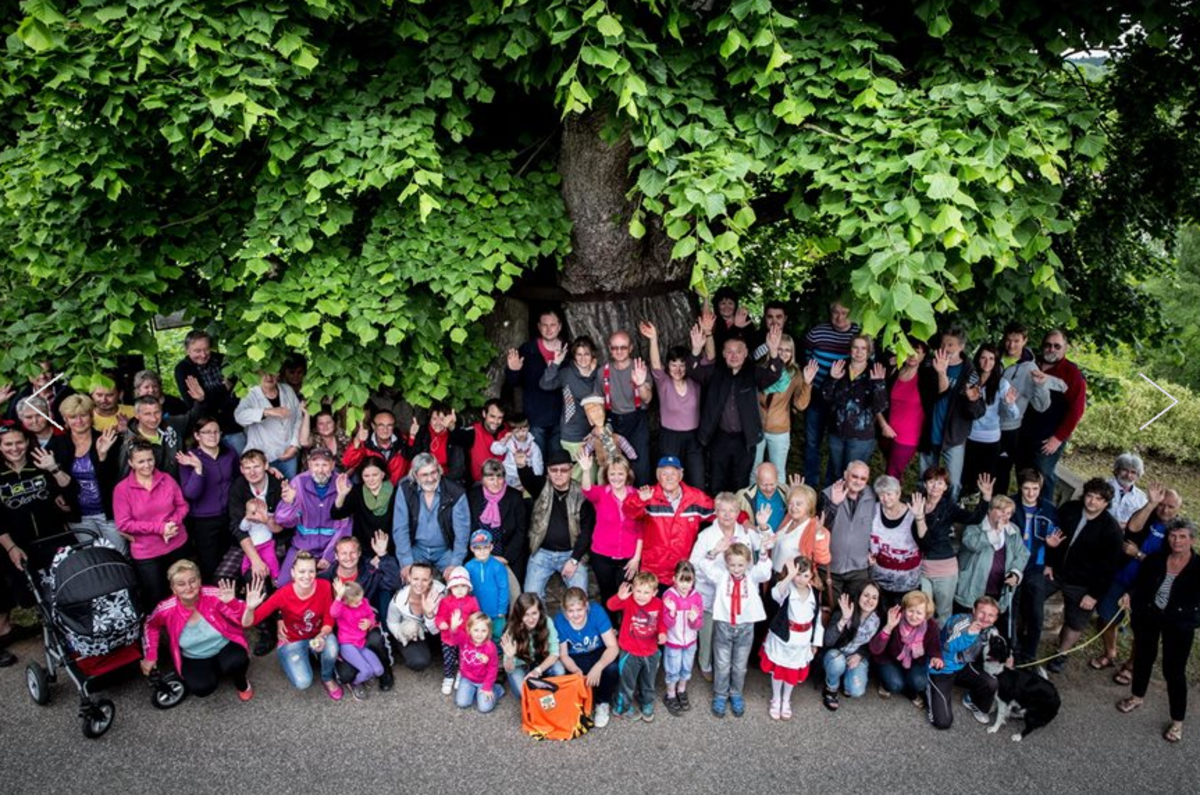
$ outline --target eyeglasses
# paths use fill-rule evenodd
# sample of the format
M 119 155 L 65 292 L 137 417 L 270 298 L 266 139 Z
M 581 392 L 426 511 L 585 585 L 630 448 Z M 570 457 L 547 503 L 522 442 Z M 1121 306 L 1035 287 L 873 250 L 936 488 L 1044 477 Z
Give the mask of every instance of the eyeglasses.
M 627 345 L 610 345 L 610 350 L 615 351 L 620 351 L 629 350 L 631 346 Z
M 552 474 L 568 474 L 572 471 L 572 466 L 566 465 L 562 466 L 549 467 L 548 471 Z
M 219 435 L 221 431 L 218 429 L 205 429 L 203 430 L 198 430 L 196 433 L 199 435 Z
M 1066 345 L 1059 343 L 1053 343 L 1047 342 L 1043 344 L 1043 348 L 1045 349 L 1062 350 Z

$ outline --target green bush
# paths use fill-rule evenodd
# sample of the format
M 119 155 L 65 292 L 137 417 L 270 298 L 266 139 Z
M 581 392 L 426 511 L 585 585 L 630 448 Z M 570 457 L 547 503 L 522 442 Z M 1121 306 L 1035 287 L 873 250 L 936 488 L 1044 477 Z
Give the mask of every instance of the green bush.
M 1183 386 L 1155 378 L 1156 383 L 1179 400 L 1179 404 L 1142 431 L 1141 426 L 1170 405 L 1170 400 L 1141 377 L 1138 368 L 1127 357 L 1116 355 L 1080 354 L 1077 359 L 1089 374 L 1097 373 L 1103 386 L 1097 395 L 1089 389 L 1089 404 L 1083 420 L 1072 438 L 1073 443 L 1086 447 L 1113 451 L 1130 450 L 1167 457 L 1181 463 L 1200 463 L 1200 404 L 1195 393 Z

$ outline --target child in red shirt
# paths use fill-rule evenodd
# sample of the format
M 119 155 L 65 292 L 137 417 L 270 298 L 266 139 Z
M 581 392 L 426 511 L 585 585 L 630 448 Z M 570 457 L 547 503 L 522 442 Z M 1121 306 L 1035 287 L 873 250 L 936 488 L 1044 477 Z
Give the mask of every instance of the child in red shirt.
M 617 594 L 609 599 L 606 606 L 609 611 L 623 613 L 617 642 L 622 652 L 619 659 L 620 677 L 618 702 L 614 713 L 619 717 L 626 716 L 638 717 L 647 722 L 653 721 L 655 695 L 655 680 L 660 661 L 659 640 L 659 626 L 663 610 L 663 602 L 657 597 L 658 579 L 652 572 L 641 571 L 635 576 L 632 583 L 622 583 Z

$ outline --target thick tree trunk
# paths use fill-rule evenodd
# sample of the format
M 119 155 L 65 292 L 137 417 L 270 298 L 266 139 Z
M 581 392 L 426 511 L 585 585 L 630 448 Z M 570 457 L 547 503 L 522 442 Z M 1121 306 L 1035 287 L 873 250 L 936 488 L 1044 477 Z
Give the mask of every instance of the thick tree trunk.
M 633 184 L 628 172 L 631 145 L 626 135 L 609 145 L 600 136 L 607 118 L 601 113 L 567 119 L 564 130 L 559 163 L 564 201 L 573 223 L 573 252 L 565 261 L 559 284 L 568 295 L 564 309 L 572 336 L 589 335 L 605 355 L 607 335 L 620 328 L 630 332 L 639 356 L 647 356 L 644 341 L 637 332 L 638 321 L 649 320 L 658 326 L 662 348 L 685 343 L 695 315 L 694 302 L 686 290 L 691 263 L 670 260 L 671 244 L 657 218 L 647 218 L 646 233 L 640 241 L 629 234 L 628 227 L 635 205 L 626 197 Z

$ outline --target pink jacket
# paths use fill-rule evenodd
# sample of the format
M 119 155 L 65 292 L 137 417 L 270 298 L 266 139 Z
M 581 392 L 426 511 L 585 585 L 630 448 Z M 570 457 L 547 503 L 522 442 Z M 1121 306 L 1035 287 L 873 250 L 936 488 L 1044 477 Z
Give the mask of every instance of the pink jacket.
M 698 631 L 703 623 L 704 604 L 700 592 L 694 588 L 685 598 L 674 587 L 670 587 L 662 597 L 664 608 L 660 618 L 660 632 L 666 635 L 665 645 L 676 648 L 686 648 L 696 643 L 698 639 Z M 688 621 L 687 612 L 693 608 L 697 610 L 697 618 L 693 621 Z
M 443 642 L 459 648 L 459 664 L 462 677 L 486 690 L 491 691 L 497 678 L 499 667 L 499 654 L 495 644 L 490 638 L 481 645 L 476 645 L 471 639 L 464 626 L 457 630 L 443 634 Z
M 179 639 L 193 611 L 183 606 L 176 597 L 172 596 L 160 603 L 146 620 L 143 641 L 144 658 L 148 661 L 156 662 L 158 658 L 159 644 L 162 631 L 166 630 L 176 670 L 181 671 L 181 653 Z M 203 585 L 195 610 L 220 634 L 230 641 L 247 648 L 241 621 L 245 608 L 244 602 L 236 598 L 225 604 L 220 600 L 218 588 Z
M 351 607 L 341 600 L 334 600 L 329 611 L 330 617 L 336 622 L 338 643 L 359 647 L 364 647 L 370 627 L 366 630 L 359 629 L 359 624 L 362 619 L 370 619 L 373 627 L 378 624 L 374 610 L 368 601 L 364 598 L 357 607 Z
M 438 604 L 435 620 L 440 632 L 446 632 L 449 628 L 451 619 L 455 610 L 461 611 L 461 617 L 465 625 L 468 618 L 474 613 L 480 611 L 479 603 L 473 595 L 469 593 L 461 599 L 453 596 L 447 588 Z
M 187 533 L 184 527 L 184 520 L 188 512 L 188 505 L 180 487 L 173 478 L 161 471 L 156 471 L 149 490 L 139 484 L 135 474 L 131 473 L 115 487 L 113 502 L 114 521 L 119 531 L 132 536 L 131 557 L 140 560 L 156 558 L 181 547 L 187 542 Z M 180 531 L 168 541 L 164 541 L 162 535 L 163 528 L 168 521 L 176 522 Z

